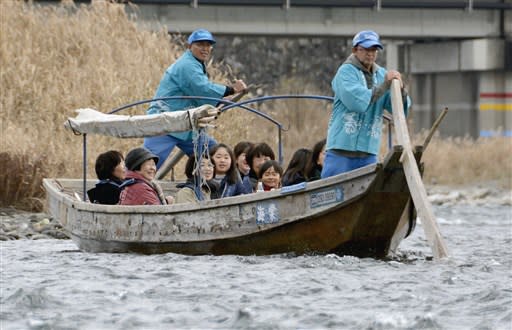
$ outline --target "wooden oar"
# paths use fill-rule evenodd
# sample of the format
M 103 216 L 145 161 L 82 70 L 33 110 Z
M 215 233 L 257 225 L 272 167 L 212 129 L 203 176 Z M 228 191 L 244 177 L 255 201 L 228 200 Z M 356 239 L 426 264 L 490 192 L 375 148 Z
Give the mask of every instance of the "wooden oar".
M 439 125 L 446 115 L 448 111 L 448 109 L 446 106 L 441 113 L 436 119 L 427 136 L 423 144 L 423 151 L 424 153 L 433 136 Z
M 234 103 L 238 102 L 241 98 L 247 94 L 249 90 L 249 88 L 252 88 L 252 85 L 248 85 L 246 89 L 243 90 L 233 97 L 230 101 Z M 219 112 L 225 105 L 226 107 L 226 104 L 222 104 L 218 106 Z
M 160 180 L 165 177 L 172 168 L 182 159 L 185 154 L 181 149 L 178 149 L 177 153 L 173 156 L 169 155 L 162 165 L 158 170 L 155 176 L 155 180 Z
M 173 167 L 182 159 L 185 154 L 180 148 L 177 153 L 173 156 L 169 155 L 162 165 L 158 170 L 155 176 L 155 180 L 160 180 L 164 178 Z M 237 102 L 248 92 L 248 88 L 235 95 L 231 100 L 233 102 Z M 226 105 L 224 103 L 216 107 L 220 114 L 220 110 Z
M 432 250 L 435 259 L 439 259 L 448 257 L 448 253 L 443 239 L 441 235 L 430 203 L 428 199 L 412 149 L 406 121 L 404 111 L 400 83 L 400 81 L 395 79 L 391 85 L 391 91 L 392 111 L 396 136 L 398 142 L 403 148 L 403 152 L 400 160 L 402 163 L 411 195 L 418 214 L 422 221 L 422 226 L 429 244 Z

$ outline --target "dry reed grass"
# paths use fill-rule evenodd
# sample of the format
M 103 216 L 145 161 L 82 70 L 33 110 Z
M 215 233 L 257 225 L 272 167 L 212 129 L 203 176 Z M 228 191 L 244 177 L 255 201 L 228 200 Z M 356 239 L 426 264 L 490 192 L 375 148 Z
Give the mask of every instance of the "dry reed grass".
M 136 21 L 125 14 L 125 5 L 96 1 L 90 6 L 75 6 L 71 1 L 57 6 L 38 6 L 20 1 L 1 1 L 0 6 L 0 63 L 1 109 L 0 126 L 1 142 L 0 151 L 13 155 L 11 159 L 45 159 L 44 166 L 49 176 L 78 176 L 81 170 L 81 138 L 73 135 L 63 129 L 63 124 L 67 117 L 74 116 L 73 109 L 89 107 L 106 112 L 123 104 L 152 97 L 164 70 L 183 52 L 183 42 L 170 42 L 165 27 L 155 32 L 137 28 Z M 122 140 L 103 137 L 88 138 L 89 164 L 89 174 L 93 176 L 92 167 L 96 154 L 107 149 L 117 149 L 124 152 L 141 144 L 142 140 Z M 13 170 L 0 173 L 2 182 L 15 181 L 19 178 L 13 171 L 24 171 L 26 167 L 13 167 L 2 162 L 3 167 Z M 215 65 L 211 65 L 209 71 L 214 80 L 224 82 L 228 77 Z M 22 199 L 32 196 L 30 191 L 18 195 L 17 200 L 1 198 L 0 205 L 20 204 Z M 41 184 L 40 177 L 31 178 L 29 172 L 24 172 L 27 176 L 24 180 Z M 130 112 L 143 113 L 140 106 Z M 4 162 L 10 158 L 1 158 Z
M 40 158 L 36 158 L 26 154 L 20 154 L 4 152 L 0 152 L 0 164 L 9 164 L 9 168 L 15 171 L 9 171 L 9 175 L 0 175 L 0 199 L 4 205 L 16 205 L 18 208 L 30 210 L 39 210 L 43 208 L 42 199 L 45 193 L 40 183 L 47 174 L 45 166 L 45 160 L 44 156 Z
M 497 186 L 508 190 L 512 190 L 512 142 L 511 138 L 501 137 L 472 139 L 468 137 L 444 138 L 434 137 L 431 141 L 425 152 L 423 159 L 425 164 L 425 182 L 433 184 L 456 185 L 488 185 Z M 421 134 L 415 139 L 422 144 L 424 134 Z
M 63 130 L 63 124 L 67 117 L 74 116 L 73 109 L 89 107 L 105 112 L 124 104 L 152 97 L 163 72 L 183 51 L 182 39 L 171 39 L 163 27 L 158 31 L 149 31 L 137 26 L 136 18 L 126 16 L 124 5 L 98 1 L 89 6 L 76 6 L 70 2 L 55 6 L 42 7 L 20 1 L 1 1 L 0 6 L 0 58 L 1 126 L 0 164 L 4 170 L 0 173 L 1 193 L 0 205 L 40 210 L 42 203 L 41 179 L 45 176 L 56 177 L 79 177 L 82 171 L 81 138 Z M 502 139 L 472 140 L 451 140 L 434 139 L 425 156 L 426 180 L 442 183 L 459 184 L 474 180 L 492 180 L 505 181 L 510 188 L 510 140 Z M 293 100 L 276 102 L 276 107 L 251 105 L 273 116 L 288 129 L 283 135 L 285 155 L 289 157 L 296 148 L 312 145 L 325 136 L 330 106 L 318 101 Z M 233 145 L 241 140 L 264 141 L 277 148 L 277 128 L 253 114 L 234 108 L 221 116 L 216 130 L 210 132 L 217 140 Z M 139 139 L 122 140 L 104 137 L 88 138 L 88 175 L 92 178 L 95 155 L 108 149 L 117 149 L 125 153 L 143 142 Z M 282 94 L 305 93 L 316 93 L 311 86 L 290 77 L 283 77 L 280 83 Z M 212 79 L 221 83 L 228 81 L 230 71 L 221 64 L 209 64 L 209 72 Z M 142 113 L 145 107 L 139 106 L 129 113 Z M 181 163 L 177 170 L 178 177 L 183 168 Z

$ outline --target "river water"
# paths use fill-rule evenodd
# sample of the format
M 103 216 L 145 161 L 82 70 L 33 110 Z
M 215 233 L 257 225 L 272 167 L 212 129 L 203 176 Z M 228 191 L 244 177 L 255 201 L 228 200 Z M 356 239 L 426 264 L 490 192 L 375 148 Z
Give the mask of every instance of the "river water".
M 80 252 L 70 240 L 24 240 L 1 242 L 1 305 L 0 326 L 1 330 L 16 329 L 506 329 L 512 329 L 512 220 L 511 207 L 502 205 L 452 205 L 436 206 L 434 210 L 451 256 L 449 260 L 433 261 L 420 223 L 410 238 L 402 242 L 398 256 L 387 261 L 330 255 L 320 256 L 201 256 L 193 257 L 174 254 L 148 256 L 128 254 L 93 254 Z

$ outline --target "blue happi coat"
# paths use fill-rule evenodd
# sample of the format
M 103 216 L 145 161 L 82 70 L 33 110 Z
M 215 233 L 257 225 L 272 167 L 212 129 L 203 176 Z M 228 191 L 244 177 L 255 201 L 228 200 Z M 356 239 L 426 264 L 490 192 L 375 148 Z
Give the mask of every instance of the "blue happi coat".
M 226 86 L 209 81 L 204 63 L 195 58 L 189 49 L 183 55 L 166 70 L 161 80 L 154 97 L 155 98 L 174 96 L 200 96 L 216 98 L 222 98 L 226 91 Z M 219 102 L 199 99 L 173 99 L 152 102 L 146 114 L 156 114 L 167 111 L 179 111 L 207 104 L 215 105 Z M 169 134 L 180 139 L 189 141 L 193 139 L 192 130 L 187 132 L 175 133 Z
M 383 113 L 384 109 L 391 111 L 391 97 L 390 90 L 383 87 L 387 70 L 375 64 L 371 73 L 366 71 L 373 86 L 369 86 L 365 75 L 364 69 L 357 59 L 352 54 L 339 68 L 331 84 L 335 95 L 332 114 L 329 122 L 326 146 L 327 150 L 333 149 L 364 152 L 375 155 L 379 153 Z M 404 96 L 404 108 L 406 113 L 411 104 L 410 97 Z

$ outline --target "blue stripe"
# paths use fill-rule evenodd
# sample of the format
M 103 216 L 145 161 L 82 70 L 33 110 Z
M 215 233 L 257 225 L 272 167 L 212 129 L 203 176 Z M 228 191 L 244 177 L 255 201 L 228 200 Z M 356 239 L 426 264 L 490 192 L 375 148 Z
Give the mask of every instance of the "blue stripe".
M 481 130 L 480 133 L 480 137 L 496 137 L 501 136 L 508 137 L 512 137 L 512 130 L 500 131 L 485 130 Z
M 306 188 L 306 182 L 302 182 L 293 185 L 287 186 L 281 188 L 281 194 L 285 194 L 297 191 L 302 190 Z

